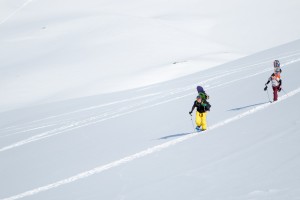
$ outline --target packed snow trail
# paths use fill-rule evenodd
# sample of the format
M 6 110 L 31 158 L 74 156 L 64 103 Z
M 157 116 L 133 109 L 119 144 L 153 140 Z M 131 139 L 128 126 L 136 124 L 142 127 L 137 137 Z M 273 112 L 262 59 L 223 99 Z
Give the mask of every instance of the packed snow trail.
M 51 184 L 34 189 L 17 195 L 2 199 L 3 200 L 15 200 L 30 196 L 52 189 L 77 181 L 102 172 L 119 166 L 135 160 L 160 151 L 192 138 L 196 136 L 201 135 L 197 132 L 195 132 L 181 137 L 161 144 L 147 149 L 140 152 L 123 158 L 107 164 L 95 168 L 81 173 L 73 176 Z M 298 89 L 294 90 L 279 98 L 276 102 L 272 103 L 268 103 L 261 105 L 257 106 L 254 108 L 243 113 L 227 119 L 209 127 L 209 129 L 204 133 L 207 133 L 213 130 L 221 127 L 250 115 L 274 105 L 291 97 L 292 97 L 300 92 L 300 86 Z

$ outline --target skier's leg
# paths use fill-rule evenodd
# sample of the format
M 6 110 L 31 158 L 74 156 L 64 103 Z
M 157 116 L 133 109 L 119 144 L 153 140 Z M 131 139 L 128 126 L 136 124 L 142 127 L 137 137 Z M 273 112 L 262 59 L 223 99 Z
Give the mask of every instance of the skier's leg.
M 274 99 L 272 100 L 277 101 L 278 97 L 278 87 L 273 87 L 273 89 Z
M 206 112 L 201 114 L 202 115 L 201 119 L 202 117 L 201 122 L 202 120 L 202 130 L 206 130 L 207 129 L 207 125 L 206 118 L 207 113 Z
M 200 127 L 202 122 L 201 121 L 201 116 L 199 115 L 201 115 L 197 110 L 196 115 L 196 117 L 195 122 L 196 120 L 196 125 Z

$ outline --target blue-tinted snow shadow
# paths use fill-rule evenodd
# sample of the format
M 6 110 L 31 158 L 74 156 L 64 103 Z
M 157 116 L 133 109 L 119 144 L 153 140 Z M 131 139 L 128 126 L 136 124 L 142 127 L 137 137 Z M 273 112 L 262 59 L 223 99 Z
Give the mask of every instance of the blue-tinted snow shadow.
M 269 103 L 269 101 L 265 102 L 263 102 L 254 104 L 241 107 L 230 109 L 226 111 L 237 111 L 252 107 L 257 106 L 264 104 Z
M 179 137 L 191 134 L 193 133 L 191 132 L 187 133 L 183 133 L 170 135 L 159 138 L 158 140 L 164 140 L 176 137 Z

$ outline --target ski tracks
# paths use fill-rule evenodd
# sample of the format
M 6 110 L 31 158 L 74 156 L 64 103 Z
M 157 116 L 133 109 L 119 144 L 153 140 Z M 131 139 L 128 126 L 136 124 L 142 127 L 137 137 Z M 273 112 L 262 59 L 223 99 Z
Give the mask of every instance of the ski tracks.
M 16 14 L 19 12 L 34 0 L 28 0 L 25 2 L 19 7 L 11 13 L 6 17 L 0 21 L 0 25 L 4 24 L 4 23 L 14 16 Z
M 197 132 L 187 135 L 181 137 L 161 144 L 147 149 L 134 154 L 112 162 L 104 165 L 99 166 L 90 170 L 86 171 L 70 177 L 50 184 L 30 190 L 20 194 L 3 199 L 1 200 L 15 200 L 30 196 L 46 191 L 80 180 L 116 167 L 146 156 L 151 154 L 156 153 L 170 147 L 180 143 L 197 136 L 202 135 Z M 300 86 L 297 89 L 290 92 L 280 98 L 277 102 L 260 105 L 243 113 L 230 118 L 211 126 L 206 132 L 210 132 L 215 129 L 219 128 L 228 124 L 236 121 L 260 111 L 287 99 L 299 93 L 300 93 Z
M 146 95 L 113 102 L 101 105 L 85 108 L 55 116 L 52 116 L 41 120 L 37 120 L 34 122 L 38 122 L 59 117 L 94 109 L 103 107 L 108 106 L 117 105 L 115 104 L 139 100 L 143 100 L 128 106 L 124 106 L 117 109 L 103 113 L 100 115 L 92 116 L 85 119 L 66 123 L 61 126 L 48 131 L 46 131 L 28 138 L 0 148 L 0 153 L 8 150 L 41 140 L 64 133 L 69 132 L 73 130 L 81 128 L 126 115 L 142 110 L 150 108 L 173 101 L 184 98 L 191 95 L 195 95 L 195 92 L 189 92 L 194 89 L 197 84 L 196 84 L 192 84 L 184 87 L 171 90 L 167 92 L 163 92 Z M 211 77 L 202 82 L 198 83 L 200 85 L 205 85 L 211 82 L 243 71 L 252 70 L 254 66 L 259 66 L 264 64 L 270 62 L 270 60 L 264 61 L 236 69 L 231 70 L 218 74 L 211 75 Z M 268 72 L 273 70 L 267 68 L 243 77 L 207 87 L 207 90 L 211 90 L 220 87 L 224 86 Z M 283 64 L 286 66 L 300 61 L 300 57 L 295 59 L 291 60 Z M 34 127 L 27 130 L 23 130 L 16 133 L 12 133 L 11 135 L 15 135 L 17 134 L 39 129 Z M 298 55 L 300 54 L 298 53 L 283 57 L 287 58 Z M 44 125 L 40 127 L 51 127 L 51 125 Z M 8 133 L 5 137 L 10 136 Z

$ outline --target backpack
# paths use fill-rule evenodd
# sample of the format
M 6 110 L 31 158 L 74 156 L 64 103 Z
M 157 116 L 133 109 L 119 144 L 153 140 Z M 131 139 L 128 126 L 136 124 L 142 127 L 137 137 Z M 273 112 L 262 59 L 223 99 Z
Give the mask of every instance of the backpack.
M 202 92 L 199 92 L 199 95 L 204 102 L 208 101 L 207 100 L 207 96 L 208 97 L 206 93 Z
M 206 93 L 200 92 L 199 95 L 203 101 L 204 106 L 206 107 L 208 111 L 210 111 L 211 105 L 207 100 L 208 99 L 208 95 Z
M 208 111 L 210 111 L 211 106 L 209 102 L 207 100 L 209 97 L 205 92 L 203 88 L 204 87 L 198 86 L 197 85 L 198 96 L 200 96 L 203 101 L 203 105 L 204 103 Z
M 209 111 L 210 111 L 211 106 L 209 102 L 206 101 L 205 105 L 206 104 L 205 108 L 206 106 L 208 112 Z

